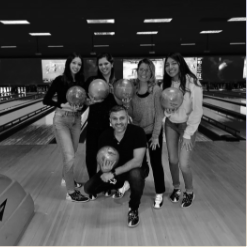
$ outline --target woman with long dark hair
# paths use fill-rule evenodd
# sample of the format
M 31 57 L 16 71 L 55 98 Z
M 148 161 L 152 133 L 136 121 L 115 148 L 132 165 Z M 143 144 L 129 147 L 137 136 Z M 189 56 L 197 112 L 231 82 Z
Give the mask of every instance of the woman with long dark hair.
M 82 187 L 82 184 L 74 180 L 74 160 L 78 145 L 80 136 L 81 126 L 81 114 L 82 106 L 72 106 L 68 103 L 66 98 L 66 94 L 69 88 L 76 85 L 83 86 L 84 79 L 83 72 L 83 67 L 82 65 L 83 61 L 80 55 L 76 53 L 72 53 L 67 59 L 65 65 L 65 69 L 63 75 L 56 77 L 52 83 L 45 96 L 43 102 L 43 104 L 57 107 L 55 113 L 53 121 L 53 128 L 56 139 L 62 153 L 63 157 L 63 177 L 65 181 L 66 185 L 67 193 L 66 199 L 71 201 L 80 202 L 86 202 L 90 200 L 75 189 Z M 57 99 L 56 101 L 52 98 L 57 94 Z
M 185 185 L 185 190 L 181 204 L 182 207 L 190 207 L 195 196 L 193 188 L 192 177 L 189 161 L 191 153 L 194 147 L 196 134 L 199 125 L 203 114 L 202 101 L 203 97 L 202 88 L 196 76 L 192 73 L 183 57 L 178 53 L 172 53 L 167 56 L 164 63 L 164 72 L 163 89 L 170 87 L 179 88 L 183 94 L 183 103 L 177 110 L 165 109 L 165 130 L 166 142 L 169 160 L 169 164 L 174 188 L 169 198 L 174 203 L 178 202 L 181 195 L 179 176 L 179 167 L 182 173 Z
M 130 102 L 129 114 L 132 118 L 134 124 L 138 125 L 144 129 L 147 139 L 151 165 L 153 173 L 156 195 L 153 204 L 154 208 L 160 208 L 163 203 L 163 195 L 165 191 L 164 171 L 162 164 L 162 120 L 164 116 L 162 108 L 160 102 L 161 88 L 157 84 L 155 76 L 155 67 L 152 61 L 146 58 L 139 61 L 137 70 L 137 74 L 136 93 Z
M 87 130 L 86 139 L 86 164 L 89 178 L 92 178 L 97 172 L 97 163 L 96 158 L 98 150 L 98 140 L 100 136 L 104 130 L 110 127 L 109 116 L 109 110 L 118 103 L 112 93 L 113 83 L 116 81 L 114 69 L 114 61 L 112 56 L 108 53 L 102 53 L 97 56 L 96 63 L 98 70 L 96 76 L 89 77 L 84 85 L 87 92 L 90 84 L 93 80 L 97 79 L 101 79 L 105 81 L 109 86 L 110 92 L 106 99 L 100 102 L 95 102 L 94 99 L 90 99 L 89 104 L 89 110 Z M 90 195 L 90 199 L 93 200 L 95 199 L 97 195 Z M 106 192 L 107 197 L 108 196 L 108 192 Z

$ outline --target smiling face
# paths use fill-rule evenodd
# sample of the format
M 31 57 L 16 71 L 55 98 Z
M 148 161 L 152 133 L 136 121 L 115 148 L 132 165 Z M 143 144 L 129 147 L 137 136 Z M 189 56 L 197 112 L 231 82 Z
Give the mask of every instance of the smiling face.
M 122 133 L 126 130 L 128 122 L 128 115 L 126 111 L 124 110 L 119 110 L 121 111 L 113 112 L 110 115 L 110 121 L 112 126 L 115 131 L 115 133 L 121 134 Z
M 104 58 L 100 58 L 98 62 L 98 67 L 103 76 L 109 76 L 111 74 L 111 70 L 113 66 L 113 64 L 109 62 L 106 58 L 107 57 L 102 57 Z
M 150 79 L 151 75 L 151 71 L 149 65 L 145 63 L 142 63 L 139 67 L 137 71 L 138 79 L 142 82 L 146 82 Z
M 80 58 L 79 57 L 75 57 L 71 62 L 70 64 L 70 68 L 72 76 L 73 76 L 79 72 L 82 66 L 82 62 Z
M 165 68 L 166 73 L 172 78 L 175 80 L 178 80 L 179 78 L 179 71 L 180 73 L 179 67 L 179 63 L 175 60 L 169 57 L 166 61 Z

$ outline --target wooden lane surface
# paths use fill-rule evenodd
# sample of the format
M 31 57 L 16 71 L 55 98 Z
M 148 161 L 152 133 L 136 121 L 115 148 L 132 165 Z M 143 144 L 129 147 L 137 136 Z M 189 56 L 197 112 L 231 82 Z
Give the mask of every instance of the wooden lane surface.
M 127 217 L 129 193 L 119 200 L 114 200 L 100 195 L 97 200 L 86 203 L 73 203 L 65 200 L 66 193 L 65 188 L 60 186 L 62 161 L 56 144 L 40 146 L 23 145 L 9 146 L 0 146 L 0 173 L 17 180 L 32 197 L 35 203 L 35 215 L 20 241 L 18 245 L 88 245 L 93 246 L 120 245 L 124 246 L 149 245 L 155 246 L 160 245 L 246 245 L 246 142 L 229 143 L 225 142 L 198 142 L 193 153 L 191 164 L 194 175 L 194 183 L 196 198 L 192 206 L 186 209 L 182 209 L 179 204 L 173 204 L 168 200 L 168 196 L 172 189 L 165 145 L 163 157 L 167 190 L 165 196 L 163 207 L 159 210 L 152 209 L 152 205 L 154 193 L 154 188 L 152 172 L 147 179 L 143 197 L 139 212 L 141 220 L 140 225 L 133 229 L 127 228 Z M 84 144 L 80 144 L 76 159 L 76 168 L 77 180 L 85 182 L 88 178 L 84 163 Z M 181 179 L 182 190 L 184 187 L 183 180 Z

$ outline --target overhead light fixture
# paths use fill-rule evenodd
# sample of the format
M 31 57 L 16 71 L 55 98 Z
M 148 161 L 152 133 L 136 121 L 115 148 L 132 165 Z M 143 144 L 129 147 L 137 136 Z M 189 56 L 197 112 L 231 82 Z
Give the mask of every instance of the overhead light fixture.
M 152 34 L 150 35 L 154 34 L 153 35 L 158 33 L 158 31 L 148 31 L 144 32 L 137 32 L 137 35 L 149 35 Z
M 65 47 L 63 45 L 48 45 L 49 48 L 58 48 Z
M 222 30 L 205 30 L 207 31 L 202 31 L 199 33 L 204 34 L 209 34 L 209 33 L 213 34 L 222 32 Z
M 18 46 L 1 46 L 1 48 L 16 48 Z
M 96 55 L 96 52 L 90 52 L 90 55 Z
M 171 21 L 173 19 L 171 18 L 160 18 L 156 19 L 146 19 L 145 18 L 144 23 L 167 23 Z
M 186 46 L 195 45 L 195 43 L 181 43 L 182 46 Z
M 246 17 L 234 17 L 227 20 L 229 22 L 245 21 L 246 21 Z
M 243 45 L 247 43 L 244 42 L 231 42 L 230 45 Z
M 49 36 L 52 34 L 48 33 L 28 33 L 32 36 Z
M 94 47 L 108 47 L 110 45 L 94 45 Z
M 140 46 L 155 46 L 155 44 L 140 44 Z
M 94 35 L 115 35 L 115 32 L 94 32 Z
M 88 19 L 87 22 L 89 24 L 114 24 L 115 23 L 115 19 Z
M 11 25 L 26 24 L 31 24 L 26 20 L 1 20 L 0 22 L 6 25 Z
M 155 54 L 155 51 L 149 51 L 149 54 Z

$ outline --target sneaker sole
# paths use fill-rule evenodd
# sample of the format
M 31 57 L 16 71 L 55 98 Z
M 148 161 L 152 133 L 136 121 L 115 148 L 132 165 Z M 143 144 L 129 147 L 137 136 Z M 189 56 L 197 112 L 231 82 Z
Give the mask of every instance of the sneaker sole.
M 177 201 L 172 201 L 169 197 L 169 200 L 173 203 L 178 203 L 180 199 Z
M 73 202 L 81 203 L 85 203 L 91 200 L 89 200 L 89 199 L 85 201 L 77 201 L 70 198 L 66 198 L 66 200 Z
M 140 222 L 140 218 L 137 224 L 132 226 L 128 225 L 129 228 L 133 228 L 138 226 Z
M 182 206 L 182 203 L 181 206 L 183 208 L 188 208 L 193 204 L 191 203 L 190 205 L 186 207 Z M 193 194 L 193 197 L 192 202 L 193 202 L 195 198 L 195 194 Z

